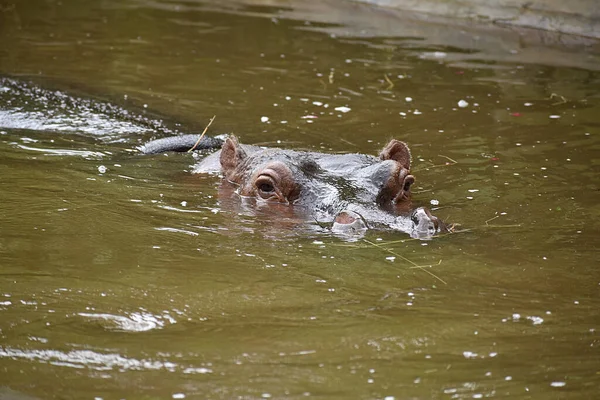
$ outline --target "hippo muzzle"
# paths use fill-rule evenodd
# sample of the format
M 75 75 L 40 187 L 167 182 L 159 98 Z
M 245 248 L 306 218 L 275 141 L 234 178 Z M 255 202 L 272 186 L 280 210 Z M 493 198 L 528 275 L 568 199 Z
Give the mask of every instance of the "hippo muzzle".
M 433 215 L 427 208 L 419 207 L 411 212 L 408 219 L 405 215 L 395 217 L 395 222 L 390 224 L 391 227 L 401 231 L 409 233 L 412 238 L 424 240 L 430 239 L 436 234 L 446 231 L 446 226 L 441 220 Z M 356 235 L 360 236 L 364 235 L 369 228 L 365 219 L 362 215 L 357 212 L 350 210 L 344 210 L 336 215 L 331 228 L 332 232 L 341 234 L 354 236 Z

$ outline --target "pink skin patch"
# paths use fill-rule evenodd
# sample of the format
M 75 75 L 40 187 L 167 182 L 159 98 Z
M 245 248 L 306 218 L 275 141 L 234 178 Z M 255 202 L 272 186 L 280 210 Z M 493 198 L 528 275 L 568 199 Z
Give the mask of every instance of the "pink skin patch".
M 341 212 L 343 213 L 338 214 L 335 219 L 335 222 L 339 224 L 351 224 L 355 222 L 357 219 L 353 217 L 346 212 Z

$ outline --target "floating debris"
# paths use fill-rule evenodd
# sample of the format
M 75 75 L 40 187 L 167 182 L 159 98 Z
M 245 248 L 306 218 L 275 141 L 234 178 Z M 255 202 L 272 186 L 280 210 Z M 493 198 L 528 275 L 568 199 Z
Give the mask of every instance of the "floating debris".
M 351 108 L 343 106 L 339 107 L 336 107 L 335 110 L 338 111 L 345 113 L 349 112 L 350 110 L 351 112 Z

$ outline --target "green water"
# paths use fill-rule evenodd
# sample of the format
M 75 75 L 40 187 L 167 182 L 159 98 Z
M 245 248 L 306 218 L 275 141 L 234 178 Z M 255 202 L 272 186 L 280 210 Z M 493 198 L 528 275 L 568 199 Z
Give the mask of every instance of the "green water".
M 529 49 L 505 49 L 506 59 L 471 46 L 444 46 L 427 37 L 383 35 L 373 27 L 394 26 L 387 14 L 361 8 L 374 32 L 363 29 L 364 20 L 330 23 L 320 14 L 293 3 L 282 5 L 179 1 L 30 1 L 0 4 L 0 394 L 1 399 L 132 399 L 187 398 L 210 399 L 460 399 L 475 398 L 588 399 L 600 393 L 600 279 L 598 250 L 600 227 L 600 74 L 592 67 L 599 56 L 588 48 L 560 49 L 563 59 L 578 65 L 518 58 Z M 245 206 L 213 176 L 191 175 L 194 159 L 187 154 L 144 157 L 129 151 L 149 139 L 202 130 L 214 114 L 210 134 L 233 132 L 244 142 L 318 151 L 376 153 L 392 136 L 407 142 L 412 148 L 416 205 L 430 206 L 441 219 L 458 224 L 461 232 L 421 242 L 394 232 L 369 232 L 363 240 L 348 242 L 310 223 L 300 224 L 283 211 Z M 557 48 L 541 47 L 538 54 L 556 54 Z

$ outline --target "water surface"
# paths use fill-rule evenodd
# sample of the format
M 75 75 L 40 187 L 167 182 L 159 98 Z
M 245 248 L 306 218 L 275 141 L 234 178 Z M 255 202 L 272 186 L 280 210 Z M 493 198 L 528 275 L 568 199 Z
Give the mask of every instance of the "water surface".
M 0 25 L 0 395 L 9 398 L 224 398 L 422 399 L 439 398 L 593 398 L 600 388 L 598 236 L 600 232 L 600 76 L 595 67 L 598 57 L 591 47 L 530 46 L 488 49 L 475 45 L 474 32 L 455 30 L 456 46 L 435 36 L 436 28 L 413 21 L 415 35 L 400 34 L 393 26 L 413 26 L 362 6 L 350 13 L 338 5 L 335 19 L 292 2 L 281 5 L 184 1 L 28 1 L 1 6 Z M 191 175 L 194 158 L 187 154 L 145 157 L 130 151 L 149 139 L 202 130 L 215 114 L 211 134 L 234 132 L 242 142 L 316 151 L 377 153 L 392 136 L 407 142 L 412 148 L 416 204 L 430 207 L 444 220 L 458 224 L 462 232 L 422 242 L 394 232 L 370 232 L 363 240 L 347 241 L 312 223 L 300 224 L 283 211 L 244 206 L 215 176 Z

